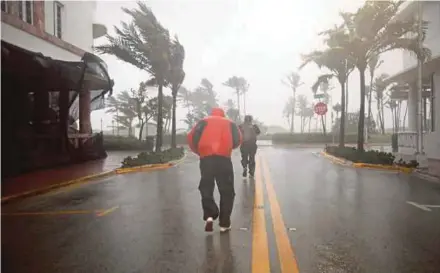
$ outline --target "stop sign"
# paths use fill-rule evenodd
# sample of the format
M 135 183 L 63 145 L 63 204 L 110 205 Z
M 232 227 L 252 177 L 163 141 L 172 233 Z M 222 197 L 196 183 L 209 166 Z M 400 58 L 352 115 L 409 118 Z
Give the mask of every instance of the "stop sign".
M 314 110 L 316 114 L 320 115 L 324 115 L 326 114 L 328 109 L 327 110 L 327 105 L 324 103 L 322 102 L 317 103 L 314 107 Z

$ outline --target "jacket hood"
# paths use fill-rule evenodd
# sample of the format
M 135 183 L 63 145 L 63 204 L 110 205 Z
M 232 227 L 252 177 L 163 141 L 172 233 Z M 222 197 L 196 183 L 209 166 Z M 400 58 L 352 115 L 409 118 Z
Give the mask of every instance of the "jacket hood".
M 216 116 L 225 117 L 225 113 L 223 109 L 219 108 L 212 108 L 211 113 L 210 115 L 212 116 Z

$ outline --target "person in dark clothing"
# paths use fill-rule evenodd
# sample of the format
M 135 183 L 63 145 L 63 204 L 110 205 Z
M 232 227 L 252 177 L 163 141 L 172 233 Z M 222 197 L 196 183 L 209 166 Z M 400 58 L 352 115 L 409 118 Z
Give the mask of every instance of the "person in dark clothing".
M 233 209 L 233 205 L 235 196 L 233 167 L 231 159 L 232 150 L 239 147 L 241 143 L 242 137 L 238 126 L 233 122 L 225 117 L 224 111 L 219 108 L 212 108 L 211 115 L 198 122 L 188 135 L 188 142 L 191 150 L 200 157 L 200 166 L 201 178 L 199 186 L 199 190 L 202 198 L 203 218 L 205 222 L 205 231 L 209 232 L 213 231 L 213 221 L 219 218 L 220 231 L 225 232 L 231 229 L 231 222 L 230 217 Z M 216 181 L 220 195 L 220 210 L 214 199 L 214 191 Z
M 254 177 L 255 169 L 255 157 L 257 150 L 257 137 L 261 132 L 258 126 L 253 123 L 253 117 L 250 115 L 246 115 L 245 118 L 244 123 L 239 126 L 241 132 L 243 137 L 243 141 L 240 147 L 241 155 L 242 159 L 241 161 L 243 168 L 243 177 L 247 177 L 248 171 L 249 169 L 249 175 L 252 179 Z

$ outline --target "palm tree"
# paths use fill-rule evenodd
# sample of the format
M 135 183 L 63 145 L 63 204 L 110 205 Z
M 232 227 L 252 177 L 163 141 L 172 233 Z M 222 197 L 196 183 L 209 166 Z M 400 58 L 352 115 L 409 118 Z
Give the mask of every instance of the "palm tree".
M 185 52 L 184 48 L 180 43 L 177 36 L 171 44 L 170 69 L 168 76 L 168 81 L 171 86 L 172 96 L 172 116 L 171 145 L 172 149 L 177 147 L 176 140 L 176 123 L 177 123 L 176 119 L 177 99 L 178 92 L 181 88 L 181 86 L 185 77 L 185 73 L 183 69 L 183 64 L 185 57 Z
M 192 92 L 183 86 L 181 86 L 180 89 L 177 94 L 178 98 L 178 99 L 183 105 L 183 107 L 187 109 L 187 113 L 189 113 L 191 112 L 192 102 L 191 104 L 192 97 L 191 99 Z
M 373 86 L 373 92 L 375 93 L 375 97 L 378 114 L 378 116 L 377 121 L 378 119 L 380 129 L 382 134 L 385 134 L 384 113 L 384 104 L 385 90 L 388 88 L 389 84 L 386 84 L 385 81 L 390 76 L 387 74 L 380 74 L 375 80 Z
M 307 97 L 304 95 L 302 94 L 298 96 L 298 99 L 297 104 L 298 110 L 297 114 L 300 116 L 301 120 L 301 133 L 304 133 L 305 121 L 305 120 L 307 116 L 308 107 L 309 103 Z
M 285 117 L 290 125 L 290 132 L 293 133 L 293 129 L 292 127 L 294 123 L 290 121 L 294 118 L 294 116 L 295 106 L 293 97 L 289 97 L 289 99 L 287 100 L 283 110 L 283 117 Z
M 132 128 L 133 121 L 137 115 L 136 114 L 135 104 L 131 95 L 128 91 L 124 90 L 115 97 L 108 97 L 107 100 L 106 113 L 116 114 L 115 120 L 118 125 L 118 129 L 122 127 L 128 129 L 128 135 L 131 136 L 133 135 L 133 126 Z
M 131 64 L 142 70 L 146 71 L 153 76 L 158 87 L 158 108 L 156 144 L 155 150 L 160 151 L 162 146 L 163 118 L 162 106 L 163 102 L 163 88 L 166 84 L 166 78 L 170 69 L 170 38 L 169 31 L 161 25 L 152 11 L 147 7 L 145 3 L 137 2 L 138 7 L 134 9 L 122 8 L 123 11 L 131 17 L 131 22 L 127 23 L 123 22 L 121 28 L 115 27 L 116 36 L 106 35 L 109 44 L 95 47 L 98 52 L 102 54 L 109 54 L 114 56 L 121 60 Z
M 325 41 L 327 48 L 323 51 L 314 51 L 301 57 L 303 58 L 303 63 L 300 67 L 300 69 L 309 63 L 313 62 L 320 68 L 325 68 L 331 72 L 330 74 L 324 74 L 318 77 L 317 81 L 312 88 L 316 90 L 322 83 L 327 84 L 331 78 L 336 77 L 341 87 L 341 124 L 339 134 L 339 147 L 344 147 L 345 143 L 345 130 L 346 108 L 346 84 L 349 74 L 354 70 L 354 64 L 349 59 L 349 52 L 342 47 L 348 39 L 348 37 L 344 32 L 338 31 L 336 28 L 319 34 L 326 36 Z
M 238 122 L 239 113 L 237 108 L 236 108 L 234 103 L 232 99 L 228 99 L 226 103 L 225 104 L 226 110 L 227 108 L 226 113 L 229 118 L 235 122 Z
M 292 135 L 294 132 L 294 122 L 295 114 L 296 98 L 296 94 L 297 88 L 304 84 L 303 82 L 300 82 L 300 76 L 297 72 L 292 72 L 286 76 L 286 78 L 281 81 L 284 84 L 290 88 L 291 88 L 293 95 L 292 99 L 293 99 L 291 104 L 292 108 L 291 113 L 292 113 L 292 117 L 290 120 L 291 124 L 290 125 Z
M 337 114 L 336 119 L 340 118 L 339 117 L 339 113 L 341 112 L 342 108 L 341 104 L 339 103 L 337 103 L 337 104 L 333 106 L 333 111 L 336 112 L 336 116 Z
M 248 114 L 247 113 L 246 108 L 246 94 L 248 93 L 250 85 L 249 82 L 248 84 L 244 78 L 243 80 L 242 92 L 243 96 L 243 101 L 244 115 Z
M 372 102 L 373 84 L 375 71 L 383 64 L 383 60 L 380 60 L 379 56 L 377 55 L 373 55 L 370 59 L 368 63 L 368 66 L 370 74 L 370 83 L 368 93 L 368 121 L 371 122 L 372 118 Z M 367 141 L 368 139 L 368 129 L 367 131 Z
M 418 23 L 415 18 L 411 17 L 404 21 L 394 20 L 397 14 L 404 1 L 366 1 L 364 5 L 358 9 L 356 13 L 341 13 L 344 23 L 339 30 L 348 34 L 349 38 L 346 44 L 340 46 L 350 52 L 350 58 L 360 73 L 360 110 L 358 128 L 358 136 L 357 149 L 363 151 L 364 145 L 365 105 L 365 95 L 366 91 L 365 76 L 365 72 L 371 59 L 387 51 L 398 49 L 406 50 L 415 53 L 420 60 L 424 60 L 431 55 L 430 50 L 422 47 L 419 43 L 419 38 L 424 39 L 427 27 L 427 22 L 423 22 L 423 31 L 422 37 L 419 37 L 418 30 Z
M 241 109 L 240 98 L 241 94 L 243 94 L 244 89 L 248 87 L 248 84 L 245 78 L 242 77 L 232 76 L 225 82 L 222 84 L 226 86 L 234 89 L 236 93 L 237 99 L 237 104 L 239 115 L 239 119 L 240 121 L 241 113 Z

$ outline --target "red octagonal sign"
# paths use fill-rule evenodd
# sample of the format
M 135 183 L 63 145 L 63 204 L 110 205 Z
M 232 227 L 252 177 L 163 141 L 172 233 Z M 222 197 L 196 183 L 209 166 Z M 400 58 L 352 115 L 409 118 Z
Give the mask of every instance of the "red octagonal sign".
M 327 112 L 328 111 L 327 106 L 325 103 L 321 102 L 317 103 L 314 107 L 314 110 L 316 114 L 321 115 L 325 115 Z

